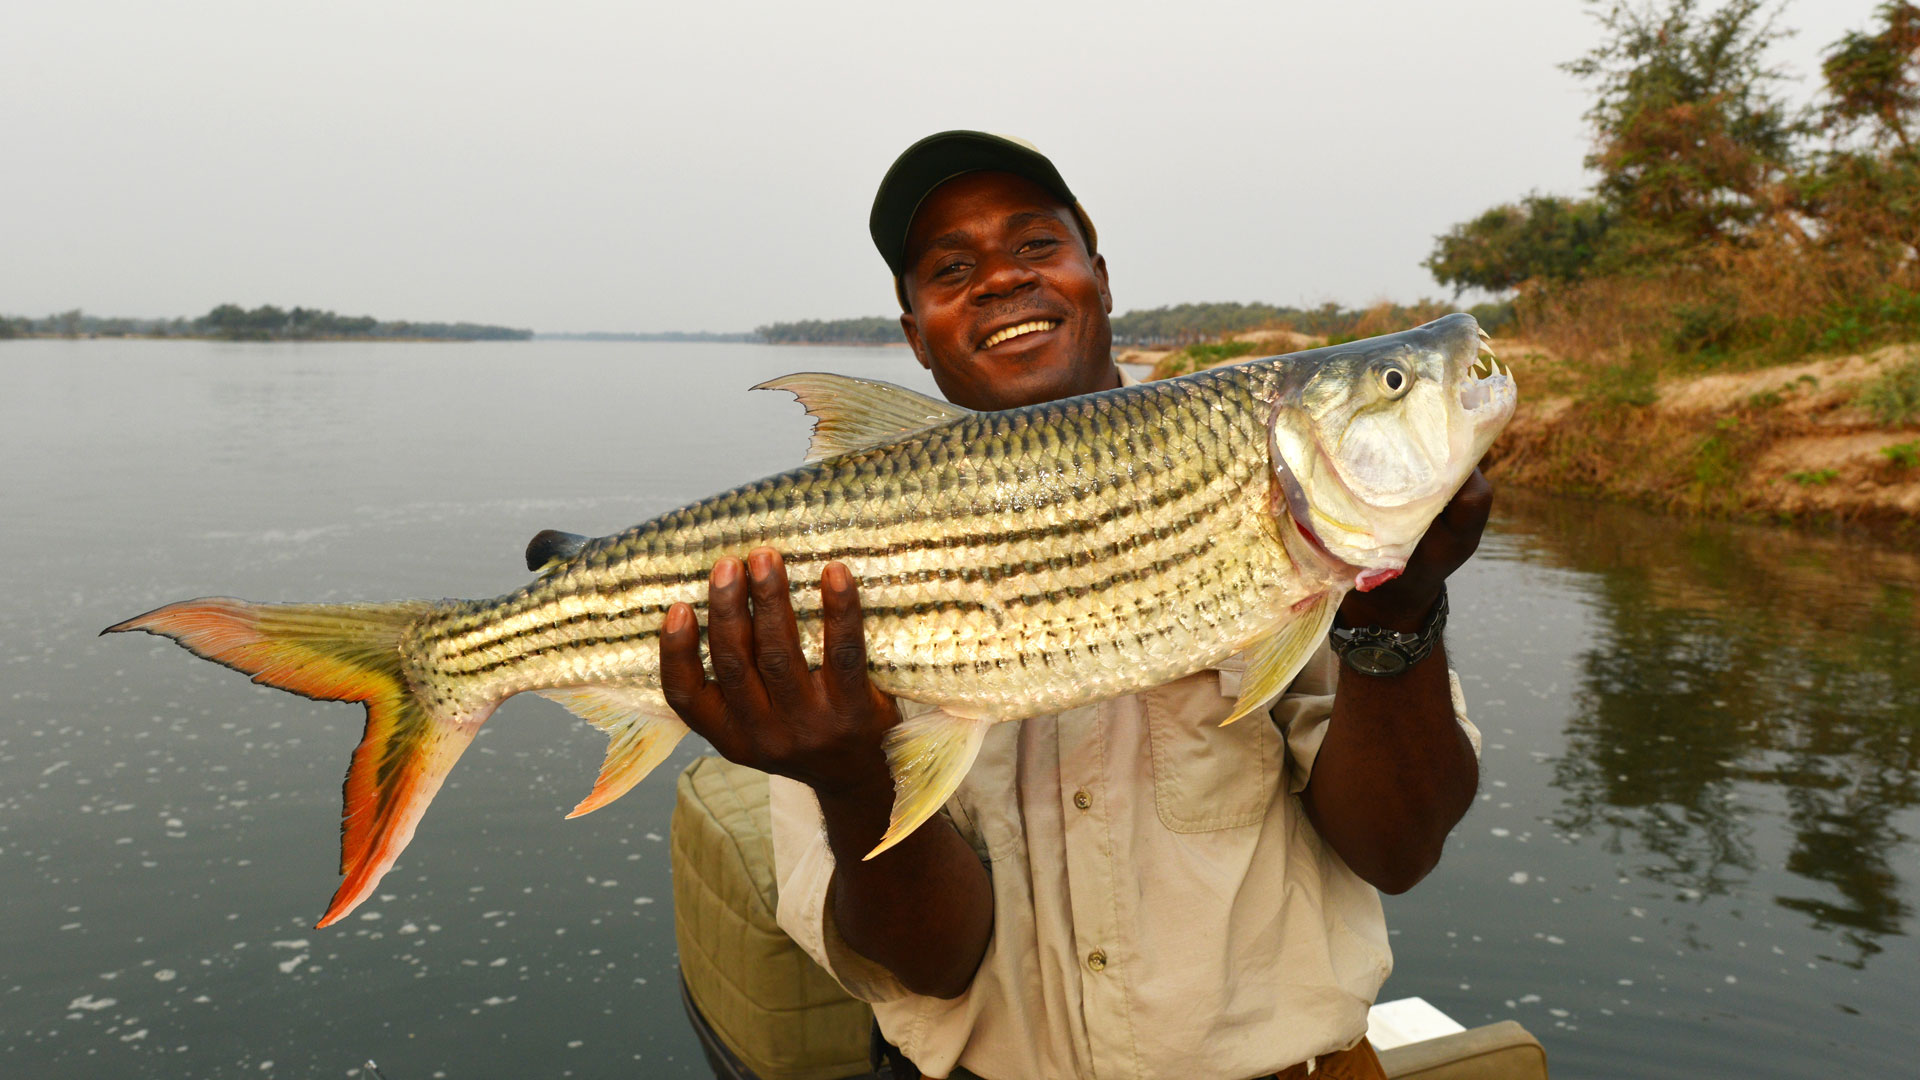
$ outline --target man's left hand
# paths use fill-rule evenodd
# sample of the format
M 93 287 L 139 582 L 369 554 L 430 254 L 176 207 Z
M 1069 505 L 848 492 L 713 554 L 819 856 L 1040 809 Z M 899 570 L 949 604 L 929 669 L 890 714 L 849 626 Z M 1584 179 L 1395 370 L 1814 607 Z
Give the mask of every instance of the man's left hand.
M 1366 593 L 1350 591 L 1341 604 L 1340 617 L 1347 626 L 1375 626 L 1406 632 L 1418 631 L 1437 600 L 1443 582 L 1476 551 L 1487 522 L 1492 502 L 1492 487 L 1477 467 L 1431 524 L 1399 577 Z

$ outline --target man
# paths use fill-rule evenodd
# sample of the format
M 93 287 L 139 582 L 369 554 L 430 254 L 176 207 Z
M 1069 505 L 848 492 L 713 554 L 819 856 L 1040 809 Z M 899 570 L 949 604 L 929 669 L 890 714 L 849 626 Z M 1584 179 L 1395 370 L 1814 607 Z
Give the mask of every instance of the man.
M 779 555 L 765 548 L 712 569 L 708 629 L 714 678 L 704 676 L 693 613 L 682 604 L 669 614 L 662 637 L 662 686 L 675 710 L 727 758 L 771 773 L 781 924 L 853 994 L 873 1003 L 883 1033 L 929 1075 L 1244 1078 L 1324 1068 L 1331 1077 L 1378 1075 L 1378 1062 L 1364 1042 L 1367 1008 L 1391 966 L 1376 888 L 1400 893 L 1425 876 L 1477 788 L 1477 742 L 1439 648 L 1390 679 L 1348 670 L 1323 648 L 1273 710 L 1272 722 L 1216 726 L 1235 701 L 1238 672 L 1209 670 L 1135 696 L 990 729 L 975 765 L 944 812 L 879 857 L 862 860 L 885 830 L 894 792 L 880 745 L 902 708 L 868 681 L 856 583 L 838 563 L 823 572 L 824 664 L 809 671 L 799 645 Z M 976 132 L 944 132 L 908 148 L 882 182 L 869 226 L 895 278 L 906 339 L 950 401 L 975 409 L 1003 409 L 1116 387 L 1107 267 L 1090 220 L 1051 163 L 1028 145 Z M 1342 603 L 1341 623 L 1436 634 L 1444 580 L 1478 545 L 1491 493 L 1477 473 L 1431 528 L 1399 580 Z

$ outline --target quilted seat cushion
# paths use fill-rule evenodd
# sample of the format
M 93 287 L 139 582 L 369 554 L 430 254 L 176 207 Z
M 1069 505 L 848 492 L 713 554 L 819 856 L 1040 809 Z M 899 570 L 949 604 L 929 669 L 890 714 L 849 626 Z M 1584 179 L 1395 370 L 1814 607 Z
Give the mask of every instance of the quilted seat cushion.
M 670 835 L 676 935 L 682 974 L 692 999 L 724 1043 L 764 1080 L 831 1080 L 869 1073 L 867 1054 L 872 1017 L 869 1007 L 851 997 L 780 929 L 776 922 L 777 892 L 771 847 L 767 776 L 712 756 L 698 759 L 680 775 Z

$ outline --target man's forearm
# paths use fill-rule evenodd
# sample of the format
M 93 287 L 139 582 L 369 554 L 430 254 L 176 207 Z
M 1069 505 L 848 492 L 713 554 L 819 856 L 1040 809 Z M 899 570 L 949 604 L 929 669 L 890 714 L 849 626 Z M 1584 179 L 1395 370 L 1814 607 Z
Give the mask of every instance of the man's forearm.
M 832 881 L 832 914 L 841 937 L 855 951 L 889 969 L 911 992 L 950 999 L 967 990 L 985 952 L 994 919 L 990 877 L 975 853 L 945 817 L 936 815 L 891 849 L 868 861 L 863 858 L 885 833 L 894 796 L 890 780 L 856 792 L 819 795 L 822 813 L 836 866 Z
M 1362 879 L 1389 893 L 1405 892 L 1437 865 L 1446 836 L 1470 806 L 1478 785 L 1478 765 L 1468 738 L 1455 718 L 1444 647 L 1437 644 L 1432 654 L 1395 678 L 1365 676 L 1342 666 L 1332 717 L 1302 799 L 1317 831 Z

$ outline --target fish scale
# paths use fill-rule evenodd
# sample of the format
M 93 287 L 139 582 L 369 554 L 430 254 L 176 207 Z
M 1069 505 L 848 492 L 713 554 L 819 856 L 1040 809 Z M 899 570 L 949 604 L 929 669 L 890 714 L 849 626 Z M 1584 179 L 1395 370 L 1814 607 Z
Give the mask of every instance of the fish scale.
M 871 679 L 890 694 L 941 706 L 891 729 L 884 745 L 897 790 L 892 819 L 876 855 L 934 813 L 961 780 L 988 725 L 1058 711 L 1168 682 L 1243 652 L 1247 671 L 1231 722 L 1277 696 L 1318 644 L 1344 591 L 1389 580 L 1514 407 L 1511 380 L 1495 365 L 1476 375 L 1481 334 L 1469 316 L 1455 316 L 1400 334 L 998 413 L 975 413 L 887 384 L 805 372 L 762 385 L 792 392 L 817 420 L 808 463 L 669 512 L 617 535 L 592 540 L 545 532 L 528 548 L 542 572 L 534 582 L 492 600 L 266 605 L 219 597 L 175 603 L 109 628 L 164 634 L 199 655 L 311 698 L 364 702 L 369 719 L 345 780 L 341 884 L 320 925 L 337 921 L 367 897 L 405 846 L 445 775 L 497 705 L 517 693 L 536 692 L 556 700 L 610 736 L 599 777 L 572 817 L 615 800 L 667 756 L 686 729 L 660 694 L 659 635 L 668 610 L 686 602 L 704 623 L 708 574 L 716 561 L 768 544 L 785 557 L 803 653 L 817 665 L 824 641 L 818 582 L 827 562 L 845 562 L 860 587 Z

